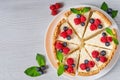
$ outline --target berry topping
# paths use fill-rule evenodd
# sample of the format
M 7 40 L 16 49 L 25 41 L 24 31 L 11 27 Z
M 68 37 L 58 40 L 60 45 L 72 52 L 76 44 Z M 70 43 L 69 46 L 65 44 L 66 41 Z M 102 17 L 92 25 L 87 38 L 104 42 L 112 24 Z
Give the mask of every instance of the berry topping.
M 75 64 L 72 64 L 72 67 L 75 67 Z
M 107 37 L 101 37 L 100 41 L 101 39 L 101 43 L 102 41 L 103 43 L 107 42 Z
M 92 24 L 94 23 L 94 19 L 92 17 L 90 20 L 91 25 Z
M 81 22 L 85 22 L 86 21 L 86 17 L 85 16 L 81 16 L 80 19 Z
M 89 66 L 88 68 L 87 66 L 86 71 L 89 72 L 90 70 Z
M 57 14 L 59 12 L 56 10 L 52 10 L 51 14 L 53 15 L 53 16 Z
M 108 42 L 105 43 L 106 46 L 110 46 L 110 43 Z
M 61 4 L 59 3 L 55 3 L 56 10 L 57 8 L 58 10 L 61 6 Z
M 93 31 L 97 29 L 97 26 L 95 24 L 91 24 L 90 26 L 90 30 Z
M 65 25 L 63 28 L 64 31 L 67 31 L 68 29 L 67 25 L 66 27 Z
M 72 65 L 74 62 L 73 58 L 68 58 L 67 60 L 67 64 L 70 65 Z
M 49 9 L 50 7 L 50 10 L 55 10 L 56 8 L 56 6 L 54 5 L 50 5 Z
M 67 36 L 67 32 L 61 32 L 60 35 L 61 37 L 66 38 Z
M 79 14 L 76 15 L 78 19 L 79 18 L 82 16 Z
M 68 69 L 68 65 L 64 65 L 64 69 Z
M 84 60 L 84 63 L 87 64 L 89 62 L 86 58 L 86 60 Z
M 63 45 L 59 42 L 58 42 L 55 44 L 55 48 L 59 49 L 59 50 L 63 48 Z
M 97 58 L 99 56 L 99 52 L 95 50 L 92 52 L 92 57 L 95 58 Z
M 100 61 L 100 58 L 98 56 L 96 59 L 95 57 L 96 61 Z
M 98 26 L 99 29 L 102 29 L 103 27 L 100 23 Z
M 81 65 L 80 63 L 80 67 L 83 71 L 84 70 L 88 67 L 85 66 L 87 65 L 83 63 Z
M 94 24 L 97 26 L 102 23 L 101 22 L 99 19 L 95 19 Z
M 81 23 L 80 18 L 75 18 L 74 21 L 75 24 L 77 25 Z
M 71 36 L 68 35 L 67 38 L 67 40 L 71 40 Z
M 62 53 L 64 51 L 61 49 L 58 51 Z
M 66 54 L 68 54 L 70 50 L 68 47 L 64 47 L 63 49 L 63 53 Z
M 62 43 L 65 48 L 67 46 L 67 42 L 64 42 Z
M 72 73 L 74 72 L 74 69 L 72 67 L 68 67 L 67 72 Z
M 112 37 L 107 37 L 107 41 L 109 42 L 112 42 Z
M 69 29 L 66 31 L 68 35 L 71 35 L 72 33 L 72 29 Z
M 105 56 L 106 55 L 106 51 L 104 50 L 103 49 L 100 53 L 100 55 Z
M 107 61 L 107 58 L 103 56 L 100 56 L 100 61 L 104 63 L 105 62 Z
M 108 35 L 104 32 L 103 31 L 102 36 L 106 36 Z
M 89 67 L 94 67 L 95 63 L 94 61 L 89 61 L 88 64 Z
M 85 23 L 83 22 L 81 22 L 81 26 L 85 26 Z

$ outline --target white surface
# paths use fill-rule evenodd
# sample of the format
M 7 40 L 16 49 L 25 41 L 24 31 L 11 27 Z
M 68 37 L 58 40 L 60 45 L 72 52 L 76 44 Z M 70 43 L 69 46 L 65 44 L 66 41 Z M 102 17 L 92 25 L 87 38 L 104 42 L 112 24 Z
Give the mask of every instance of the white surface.
M 47 59 L 47 65 L 48 63 L 49 67 L 47 74 L 41 76 L 36 78 L 32 78 L 27 76 L 23 73 L 26 68 L 33 65 L 37 65 L 36 61 L 35 60 L 35 56 L 37 52 L 41 53 L 45 55 L 44 42 L 44 38 L 45 32 L 50 21 L 52 20 L 53 16 L 50 15 L 49 5 L 55 2 L 63 2 L 62 0 L 18 0 L 0 0 L 0 80 L 70 80 L 65 77 L 61 76 L 62 77 L 57 77 L 56 71 L 51 67 Z M 68 7 L 82 3 L 92 4 L 95 5 L 100 6 L 101 4 L 104 0 L 76 0 L 78 1 L 72 0 L 64 0 L 64 6 L 61 10 L 62 10 Z M 117 63 L 113 69 L 106 75 L 98 80 L 120 80 L 119 73 L 120 75 L 120 68 L 119 70 L 120 62 L 120 57 Z M 111 7 L 120 11 L 120 4 L 119 6 L 120 1 L 118 0 L 105 0 L 109 5 Z M 120 27 L 120 17 L 119 13 L 115 20 Z

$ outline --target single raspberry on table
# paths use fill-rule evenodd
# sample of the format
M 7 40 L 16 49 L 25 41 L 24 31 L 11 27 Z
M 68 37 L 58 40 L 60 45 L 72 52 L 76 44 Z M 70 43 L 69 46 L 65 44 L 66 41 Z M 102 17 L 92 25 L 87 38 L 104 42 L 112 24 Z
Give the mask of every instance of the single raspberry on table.
M 58 12 L 57 10 L 52 10 L 51 13 L 51 15 L 55 16 Z

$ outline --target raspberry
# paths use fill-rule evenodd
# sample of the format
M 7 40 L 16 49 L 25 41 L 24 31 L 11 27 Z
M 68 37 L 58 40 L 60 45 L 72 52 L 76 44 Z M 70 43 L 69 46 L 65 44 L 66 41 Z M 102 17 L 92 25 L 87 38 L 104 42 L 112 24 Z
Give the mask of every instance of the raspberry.
M 57 8 L 58 10 L 61 6 L 61 4 L 59 3 L 55 3 L 56 10 Z
M 83 63 L 81 65 L 80 63 L 80 67 L 83 71 L 84 70 L 88 67 L 85 66 L 87 65 Z
M 107 37 L 101 37 L 100 41 L 101 39 L 101 43 L 102 41 L 103 43 L 107 42 Z
M 50 5 L 49 9 L 50 7 L 50 10 L 55 10 L 56 8 L 56 6 L 54 5 Z
M 109 42 L 112 42 L 112 37 L 107 37 L 107 41 Z
M 66 31 L 68 35 L 71 35 L 72 33 L 72 29 L 69 29 Z
M 74 72 L 74 69 L 72 67 L 68 67 L 67 72 L 72 73 Z
M 102 23 L 101 22 L 99 19 L 95 19 L 94 24 L 97 26 Z
M 67 60 L 67 64 L 70 65 L 72 65 L 74 62 L 73 58 L 68 58 Z
M 55 48 L 59 49 L 59 50 L 63 48 L 63 45 L 59 42 L 58 42 L 55 44 Z
M 89 61 L 88 64 L 89 67 L 94 67 L 95 63 L 94 61 Z
M 65 54 L 69 54 L 67 53 L 71 50 L 67 47 L 64 47 L 63 49 L 63 53 Z
M 107 58 L 104 56 L 100 56 L 100 61 L 103 62 L 103 63 L 107 61 Z
M 64 31 L 60 33 L 60 36 L 64 38 L 68 37 L 67 36 L 67 32 L 64 32 Z
M 86 17 L 82 16 L 80 18 L 81 22 L 85 22 L 86 21 Z
M 75 24 L 77 25 L 81 23 L 80 18 L 75 18 L 74 21 Z
M 90 26 L 90 30 L 93 31 L 97 29 L 97 26 L 95 24 L 91 24 Z
M 53 15 L 53 16 L 57 14 L 59 12 L 56 10 L 52 10 L 51 15 Z
M 99 52 L 95 50 L 92 52 L 92 57 L 95 58 L 97 58 L 99 56 Z

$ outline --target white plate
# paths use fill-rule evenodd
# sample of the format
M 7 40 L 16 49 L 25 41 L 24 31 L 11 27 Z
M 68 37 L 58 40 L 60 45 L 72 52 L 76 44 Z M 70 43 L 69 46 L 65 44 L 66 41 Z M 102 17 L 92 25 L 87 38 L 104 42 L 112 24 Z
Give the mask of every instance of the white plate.
M 56 71 L 57 69 L 56 70 L 57 65 L 56 67 L 56 61 L 53 54 L 52 47 L 52 41 L 53 33 L 57 23 L 63 18 L 64 13 L 68 10 L 70 10 L 70 8 L 69 8 L 63 11 L 55 17 L 49 25 L 46 33 L 45 42 L 45 47 L 47 55 L 47 56 L 49 59 L 51 64 L 55 69 Z M 76 76 L 72 77 L 74 76 L 69 76 L 65 74 L 62 76 L 65 76 L 71 79 L 76 80 L 94 80 L 99 78 L 103 76 L 109 72 L 113 67 L 113 65 L 114 67 L 119 57 L 120 47 L 120 45 L 118 45 L 118 47 L 115 53 L 115 54 L 109 64 L 102 70 L 97 74 L 95 75 L 83 77 L 84 76 Z M 115 21 L 105 12 L 99 8 L 94 6 L 88 5 L 79 5 L 75 6 L 71 7 L 71 8 L 86 7 L 90 7 L 95 10 L 98 10 L 105 14 L 111 21 L 112 22 L 112 26 L 111 27 L 116 29 L 117 31 L 118 36 L 118 40 L 120 41 L 119 30 L 117 25 Z M 56 73 L 57 75 L 57 72 Z

